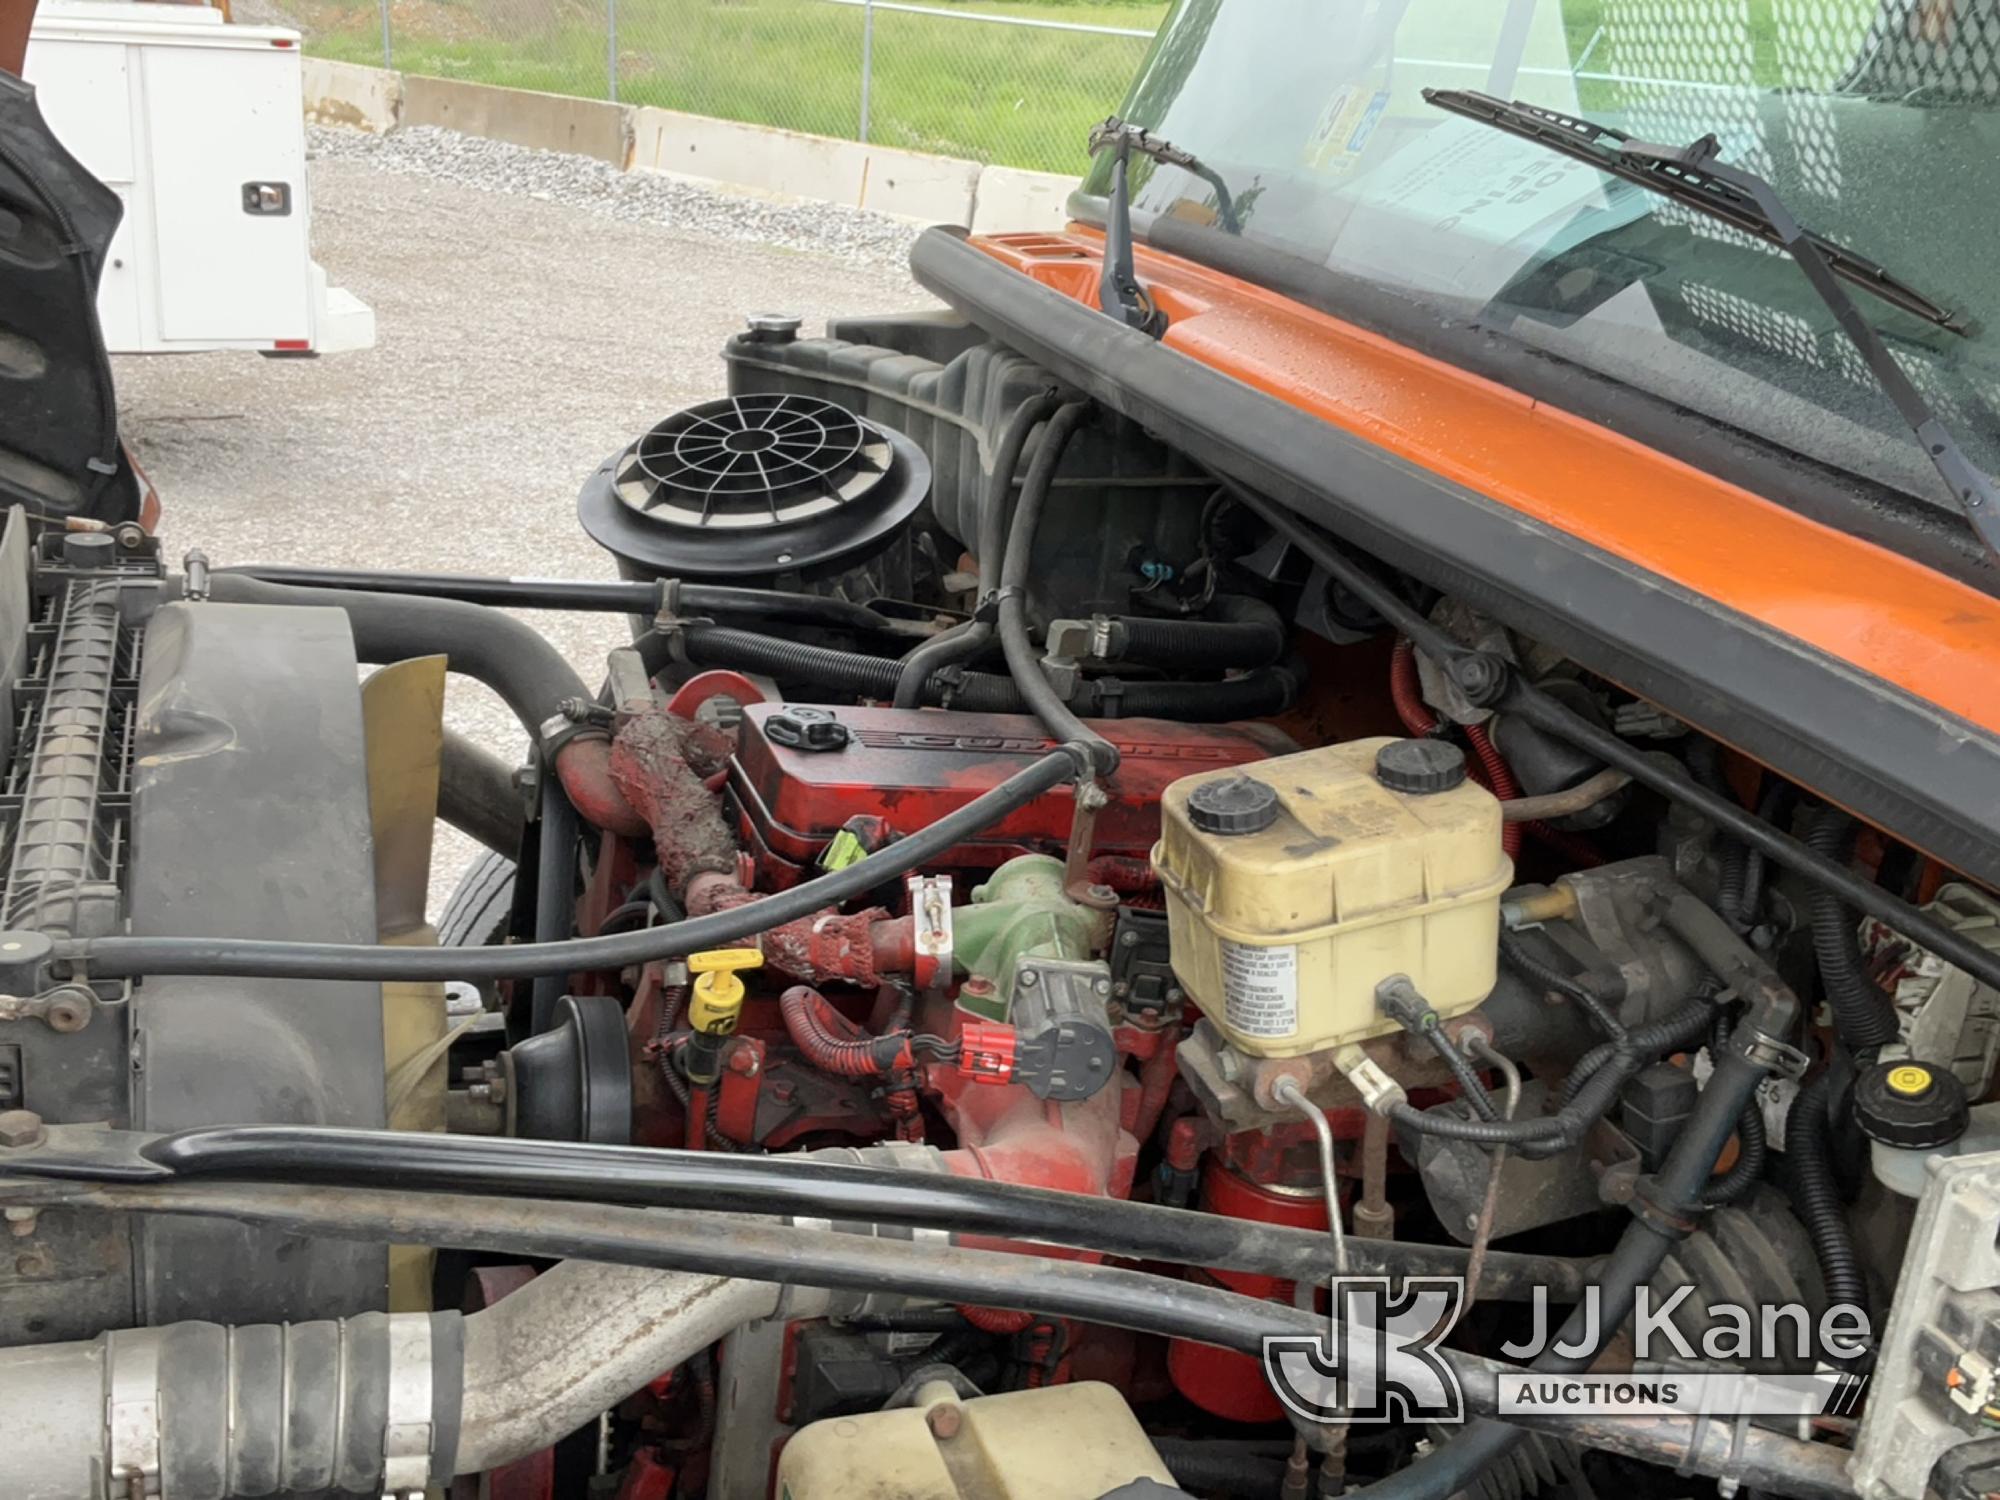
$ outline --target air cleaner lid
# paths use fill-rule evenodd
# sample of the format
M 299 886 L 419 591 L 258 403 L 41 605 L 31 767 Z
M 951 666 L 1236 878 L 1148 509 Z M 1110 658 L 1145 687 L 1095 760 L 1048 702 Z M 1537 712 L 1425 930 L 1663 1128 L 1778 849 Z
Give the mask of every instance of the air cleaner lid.
M 779 393 L 753 393 L 706 402 L 671 415 L 615 457 L 586 484 L 579 498 L 579 517 L 591 538 L 644 573 L 703 578 L 729 578 L 803 570 L 870 550 L 884 541 L 911 516 L 928 492 L 931 469 L 922 451 L 906 437 L 818 397 Z

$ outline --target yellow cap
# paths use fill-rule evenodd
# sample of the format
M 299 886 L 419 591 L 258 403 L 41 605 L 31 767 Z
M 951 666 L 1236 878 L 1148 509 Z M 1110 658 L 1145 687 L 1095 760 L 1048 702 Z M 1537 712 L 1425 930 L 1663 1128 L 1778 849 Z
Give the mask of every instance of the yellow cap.
M 1915 1064 L 1907 1064 L 1890 1069 L 1886 1077 L 1886 1085 L 1892 1093 L 1909 1098 L 1919 1097 L 1928 1092 L 1934 1084 L 1933 1075 L 1927 1067 Z
M 689 955 L 686 961 L 690 970 L 697 974 L 689 1006 L 689 1021 L 694 1030 L 712 1035 L 728 1035 L 735 1030 L 745 991 L 736 971 L 762 966 L 763 958 L 760 950 L 753 948 L 732 948 L 706 951 Z

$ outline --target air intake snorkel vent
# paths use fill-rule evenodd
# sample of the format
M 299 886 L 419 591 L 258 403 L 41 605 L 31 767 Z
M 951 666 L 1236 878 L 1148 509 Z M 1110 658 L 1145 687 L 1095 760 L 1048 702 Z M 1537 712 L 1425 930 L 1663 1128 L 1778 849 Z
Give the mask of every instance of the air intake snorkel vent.
M 849 565 L 887 541 L 923 500 L 931 479 L 927 460 L 909 439 L 821 398 L 795 394 L 753 393 L 701 403 L 666 418 L 600 469 L 579 496 L 579 513 L 587 533 L 617 556 L 626 576 L 746 579 L 817 573 Z

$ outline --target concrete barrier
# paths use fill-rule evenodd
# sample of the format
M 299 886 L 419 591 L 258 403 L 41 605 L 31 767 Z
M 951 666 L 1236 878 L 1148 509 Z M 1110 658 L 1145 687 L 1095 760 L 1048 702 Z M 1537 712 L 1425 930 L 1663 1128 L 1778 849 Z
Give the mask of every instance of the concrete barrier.
M 405 124 L 437 126 L 528 147 L 586 155 L 626 169 L 654 170 L 768 195 L 838 203 L 929 223 L 951 223 L 981 231 L 1060 229 L 1066 220 L 1064 203 L 1074 184 L 1070 178 L 682 113 L 421 76 L 309 57 L 304 64 L 306 118 L 381 133 Z
M 584 155 L 624 168 L 628 161 L 630 111 L 613 103 L 413 75 L 404 78 L 400 124 L 437 126 L 533 148 Z
M 634 111 L 631 166 L 703 179 L 783 196 L 828 201 L 931 222 L 969 223 L 981 168 L 975 163 L 644 106 Z
M 345 125 L 380 135 L 394 129 L 399 121 L 403 89 L 403 75 L 392 71 L 309 56 L 302 58 L 304 106 L 307 119 L 319 124 Z
M 1078 182 L 1071 176 L 988 165 L 980 173 L 970 227 L 974 233 L 1060 230 L 1068 221 L 1066 202 Z

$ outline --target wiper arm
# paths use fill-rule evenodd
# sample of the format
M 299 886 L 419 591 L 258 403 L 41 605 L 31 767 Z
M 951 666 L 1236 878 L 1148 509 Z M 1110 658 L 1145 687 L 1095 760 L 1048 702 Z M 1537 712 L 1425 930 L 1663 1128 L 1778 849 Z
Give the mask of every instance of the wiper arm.
M 1545 146 L 1750 233 L 1787 251 L 1862 356 L 1869 370 L 1920 444 L 1991 557 L 2000 562 L 2000 492 L 1986 473 L 1970 462 L 1841 283 L 1847 281 L 1950 332 L 1967 333 L 1965 321 L 1901 282 L 1879 266 L 1800 226 L 1768 181 L 1719 159 L 1720 146 L 1713 133 L 1681 148 L 1647 144 L 1615 129 L 1522 103 L 1505 101 L 1473 91 L 1424 89 L 1423 97 L 1431 104 Z
M 1104 269 L 1100 287 L 1100 310 L 1158 338 L 1165 330 L 1165 318 L 1146 293 L 1136 274 L 1130 216 L 1129 165 L 1133 153 L 1192 172 L 1216 190 L 1218 221 L 1229 234 L 1241 234 L 1232 196 L 1220 175 L 1186 151 L 1114 116 L 1092 129 L 1087 142 L 1093 158 L 1108 149 L 1116 150 L 1108 199 Z

